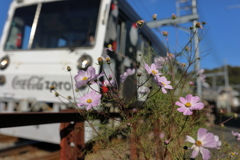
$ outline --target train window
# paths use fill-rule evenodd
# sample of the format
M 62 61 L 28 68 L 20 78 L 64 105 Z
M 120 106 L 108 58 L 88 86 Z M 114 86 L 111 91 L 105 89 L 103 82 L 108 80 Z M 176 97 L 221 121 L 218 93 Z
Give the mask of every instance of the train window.
M 14 15 L 11 25 L 8 37 L 6 42 L 5 47 L 6 50 L 19 49 L 27 49 L 28 45 L 28 43 L 33 22 L 35 13 L 36 11 L 36 5 L 32 5 L 32 6 L 23 7 L 21 8 L 17 8 Z
M 94 45 L 94 41 L 99 10 L 100 2 L 99 0 L 89 0 L 85 1 L 73 0 L 66 1 L 61 1 L 49 3 L 43 3 L 42 6 L 33 43 L 32 48 L 48 48 L 69 47 L 90 47 Z
M 57 1 L 46 3 L 42 3 L 40 10 L 39 17 L 35 16 L 36 15 L 37 5 L 23 7 L 16 9 L 12 22 L 10 30 L 5 47 L 6 50 L 21 49 L 38 49 L 68 47 L 92 47 L 95 43 L 95 36 L 98 19 L 98 16 L 100 4 L 100 0 L 89 0 L 85 1 L 75 0 L 68 0 L 64 1 Z M 32 30 L 33 22 L 37 25 L 33 37 L 31 38 L 31 42 L 29 42 L 30 36 Z

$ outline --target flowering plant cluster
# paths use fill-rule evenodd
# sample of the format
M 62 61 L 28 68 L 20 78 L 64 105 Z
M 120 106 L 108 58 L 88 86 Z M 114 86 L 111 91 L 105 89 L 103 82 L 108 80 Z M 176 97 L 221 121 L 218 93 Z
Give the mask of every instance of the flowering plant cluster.
M 219 156 L 212 154 L 220 151 L 223 143 L 218 136 L 208 131 L 206 128 L 213 125 L 213 117 L 211 114 L 211 106 L 194 94 L 194 82 L 196 78 L 200 78 L 203 82 L 205 77 L 202 70 L 196 71 L 188 71 L 191 67 L 199 58 L 191 56 L 194 52 L 187 46 L 192 42 L 191 35 L 190 40 L 180 53 L 170 53 L 168 43 L 166 43 L 166 51 L 159 56 L 154 53 L 144 52 L 142 56 L 142 60 L 137 64 L 133 63 L 132 68 L 125 68 L 125 72 L 117 76 L 112 72 L 112 74 L 107 74 L 104 68 L 109 67 L 111 71 L 115 70 L 111 66 L 111 58 L 107 55 L 103 55 L 97 59 L 100 69 L 97 73 L 95 68 L 91 66 L 85 70 L 81 70 L 74 76 L 76 91 L 79 94 L 86 92 L 85 94 L 76 96 L 74 91 L 74 98 L 68 98 L 72 108 L 81 110 L 80 114 L 84 117 L 94 133 L 92 139 L 89 143 L 94 147 L 86 152 L 98 159 L 105 159 L 111 157 L 110 159 L 125 159 L 130 156 L 130 159 L 143 159 L 147 160 L 154 159 L 159 160 L 184 159 L 199 159 L 208 160 L 214 156 L 218 159 L 226 157 L 231 158 L 237 157 L 237 152 L 228 148 Z M 117 54 L 110 43 L 105 51 Z M 184 55 L 187 59 L 187 63 L 180 63 L 177 59 Z M 139 20 L 136 24 L 140 30 L 144 24 L 145 20 Z M 232 130 L 232 134 L 240 141 L 240 134 Z M 202 24 L 197 22 L 195 29 L 203 29 Z M 166 38 L 168 35 L 168 31 L 162 31 L 162 36 Z M 63 97 L 55 90 L 55 95 L 60 98 Z M 172 18 L 173 22 L 177 17 L 173 14 Z M 152 19 L 157 20 L 156 13 Z M 51 91 L 56 89 L 51 86 Z M 72 68 L 68 67 L 69 73 Z M 95 123 L 98 119 L 100 123 Z M 193 135 L 197 135 L 196 139 Z M 104 151 L 108 152 L 107 155 Z

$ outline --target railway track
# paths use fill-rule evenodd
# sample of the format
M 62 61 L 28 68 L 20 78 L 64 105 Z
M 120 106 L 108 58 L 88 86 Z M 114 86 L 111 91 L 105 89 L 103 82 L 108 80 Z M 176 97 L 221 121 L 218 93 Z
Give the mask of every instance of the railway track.
M 9 136 L 4 135 L 0 135 L 0 160 L 59 160 L 60 158 L 60 149 L 59 145 L 48 143 L 37 141 L 30 140 Z

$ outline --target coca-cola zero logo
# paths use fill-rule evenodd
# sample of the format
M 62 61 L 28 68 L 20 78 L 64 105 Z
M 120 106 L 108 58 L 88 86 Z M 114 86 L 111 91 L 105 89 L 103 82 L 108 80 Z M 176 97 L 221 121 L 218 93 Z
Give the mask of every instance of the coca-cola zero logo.
M 29 90 L 38 90 L 49 89 L 51 85 L 52 86 L 54 85 L 56 89 L 61 90 L 67 90 L 67 91 L 71 90 L 71 84 L 70 82 L 48 81 L 43 79 L 45 78 L 38 76 L 32 76 L 28 78 L 20 78 L 17 76 L 15 76 L 12 81 L 12 88 L 18 90 L 16 89 Z

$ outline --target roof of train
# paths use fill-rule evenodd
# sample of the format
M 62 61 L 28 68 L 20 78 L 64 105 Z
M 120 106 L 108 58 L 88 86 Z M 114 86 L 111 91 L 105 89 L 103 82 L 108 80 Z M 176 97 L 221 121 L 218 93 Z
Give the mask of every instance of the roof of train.
M 132 7 L 126 0 L 116 0 L 121 11 L 123 11 L 131 20 L 131 21 L 135 22 L 142 19 L 141 18 L 141 17 Z M 164 47 L 165 48 L 163 44 L 153 31 L 145 25 L 140 29 L 142 29 L 143 33 L 151 39 L 151 40 L 159 50 L 160 51 L 164 51 Z M 45 2 L 60 1 L 64 1 L 62 0 L 13 0 L 13 3 L 19 3 L 19 5 L 25 4 L 29 4 L 41 2 Z
M 121 10 L 134 22 L 138 22 L 136 21 L 141 20 L 141 17 L 132 7 L 126 0 L 118 0 L 118 5 Z M 160 52 L 164 53 L 165 48 L 163 44 L 157 36 L 152 30 L 152 29 L 148 27 L 145 24 L 142 28 L 144 33 L 150 34 L 149 36 L 154 44 L 156 45 Z

